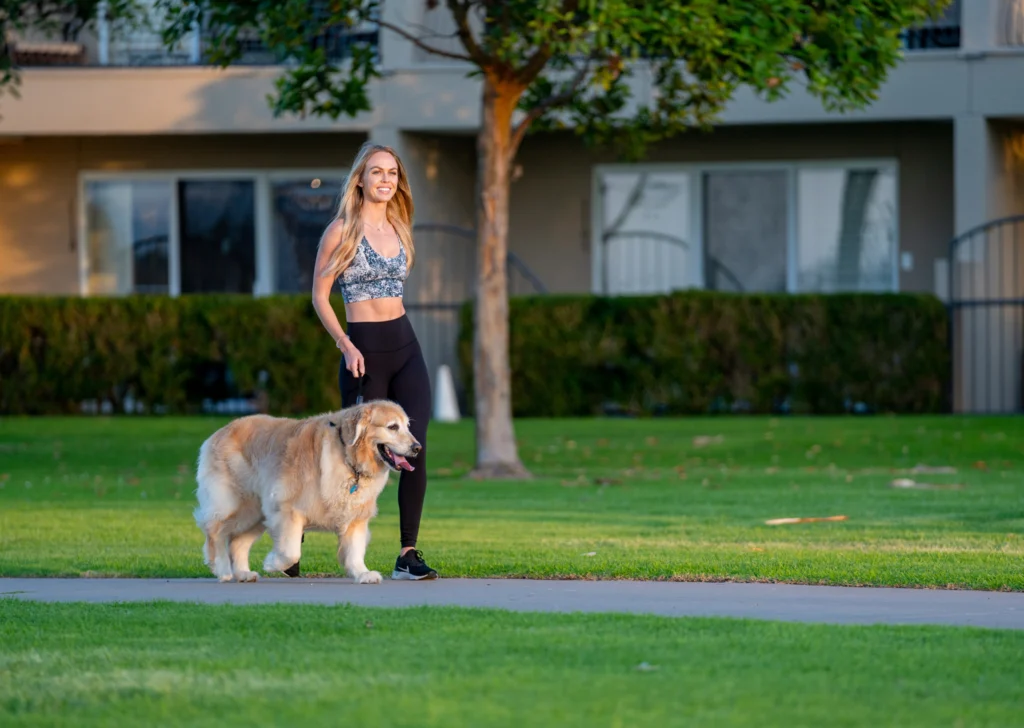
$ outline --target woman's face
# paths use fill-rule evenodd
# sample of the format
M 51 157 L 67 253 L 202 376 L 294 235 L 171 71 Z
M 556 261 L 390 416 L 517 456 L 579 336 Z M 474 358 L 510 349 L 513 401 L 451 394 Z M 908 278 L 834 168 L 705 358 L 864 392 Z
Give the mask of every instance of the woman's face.
M 387 202 L 393 197 L 396 191 L 399 178 L 397 162 L 392 154 L 380 150 L 369 157 L 359 184 L 363 189 L 364 197 L 367 202 Z

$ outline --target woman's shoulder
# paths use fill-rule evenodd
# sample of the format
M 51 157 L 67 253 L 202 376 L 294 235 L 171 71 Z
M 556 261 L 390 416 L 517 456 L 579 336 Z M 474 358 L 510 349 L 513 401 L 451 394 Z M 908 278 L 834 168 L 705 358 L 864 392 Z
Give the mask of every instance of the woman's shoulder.
M 341 244 L 343 237 L 345 224 L 345 220 L 339 217 L 331 221 L 326 227 L 322 236 L 324 247 L 330 250 Z
M 343 217 L 336 217 L 328 224 L 324 233 L 334 236 L 340 236 L 344 228 L 346 221 Z

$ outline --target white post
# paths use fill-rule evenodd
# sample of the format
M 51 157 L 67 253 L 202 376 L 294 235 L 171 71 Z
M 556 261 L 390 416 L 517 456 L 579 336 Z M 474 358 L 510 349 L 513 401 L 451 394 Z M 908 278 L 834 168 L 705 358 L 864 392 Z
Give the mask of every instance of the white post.
M 263 296 L 271 294 L 276 286 L 276 275 L 272 236 L 273 236 L 272 188 L 268 174 L 261 174 L 256 177 L 255 190 L 255 261 L 256 265 L 253 296 Z
M 459 422 L 460 414 L 455 390 L 453 377 L 450 368 L 443 364 L 439 367 L 436 379 L 436 392 L 434 400 L 435 408 L 434 419 L 439 422 Z
M 201 25 L 198 21 L 193 24 L 192 34 L 190 40 L 190 64 L 199 65 L 201 58 Z
M 180 208 L 178 190 L 179 179 L 172 177 L 169 181 L 171 209 L 169 222 L 168 269 L 168 276 L 169 296 L 176 297 L 181 294 L 181 239 Z
M 101 0 L 97 9 L 98 58 L 100 65 L 104 66 L 109 65 L 110 51 L 110 32 L 108 14 L 108 4 L 105 0 Z

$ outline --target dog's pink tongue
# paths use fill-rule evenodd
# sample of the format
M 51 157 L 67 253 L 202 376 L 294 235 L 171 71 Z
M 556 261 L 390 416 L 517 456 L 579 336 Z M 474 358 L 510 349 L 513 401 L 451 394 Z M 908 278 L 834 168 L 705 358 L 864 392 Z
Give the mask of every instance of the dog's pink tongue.
M 414 471 L 414 467 L 403 456 L 393 453 L 395 463 L 399 468 L 410 471 Z

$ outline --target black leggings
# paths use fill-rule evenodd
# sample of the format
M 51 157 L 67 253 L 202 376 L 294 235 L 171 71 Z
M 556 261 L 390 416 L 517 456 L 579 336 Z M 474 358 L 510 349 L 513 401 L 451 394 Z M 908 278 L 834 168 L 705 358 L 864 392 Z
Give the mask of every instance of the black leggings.
M 416 546 L 427 483 L 427 428 L 431 413 L 431 392 L 428 370 L 412 326 L 407 315 L 381 322 L 349 322 L 346 330 L 353 344 L 363 354 L 365 365 L 362 390 L 363 400 L 389 399 L 401 405 L 410 418 L 410 430 L 424 449 L 413 461 L 414 471 L 402 471 L 399 479 L 398 496 L 401 544 L 403 548 Z M 355 404 L 360 381 L 346 369 L 343 356 L 339 371 L 339 383 L 343 408 Z

